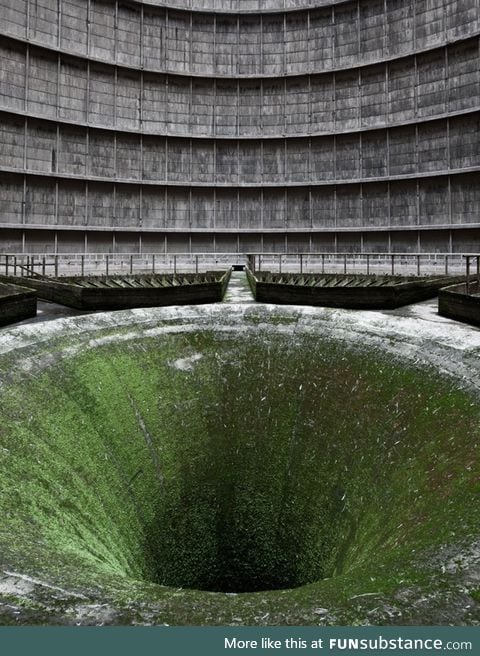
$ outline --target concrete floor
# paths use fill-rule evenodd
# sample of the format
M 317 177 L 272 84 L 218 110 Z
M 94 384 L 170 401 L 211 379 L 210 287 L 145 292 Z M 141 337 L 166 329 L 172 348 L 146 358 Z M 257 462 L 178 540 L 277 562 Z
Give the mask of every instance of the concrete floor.
M 65 318 L 89 314 L 94 314 L 91 312 L 79 310 L 55 303 L 41 300 L 39 300 L 37 304 L 37 316 L 11 325 L 22 325 L 50 321 L 61 318 Z

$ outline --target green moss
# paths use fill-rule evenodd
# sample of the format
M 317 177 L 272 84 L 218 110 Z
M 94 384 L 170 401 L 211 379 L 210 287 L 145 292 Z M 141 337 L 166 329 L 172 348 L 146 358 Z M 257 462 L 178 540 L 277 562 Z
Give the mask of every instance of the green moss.
M 336 608 L 324 622 L 357 622 L 365 616 L 362 594 L 394 595 L 400 586 L 433 590 L 452 581 L 434 582 L 420 555 L 433 547 L 472 539 L 478 530 L 478 449 L 480 409 L 476 398 L 434 372 L 400 364 L 378 353 L 349 350 L 343 344 L 307 336 L 285 337 L 262 334 L 242 338 L 204 332 L 105 344 L 56 363 L 27 382 L 20 372 L 2 394 L 2 423 L 0 430 L 1 509 L 0 544 L 8 568 L 34 575 L 73 592 L 72 600 L 55 601 L 51 617 L 67 616 L 78 592 L 93 602 L 99 597 L 115 607 L 115 622 L 157 621 L 171 623 L 226 623 L 240 617 L 242 623 L 310 623 L 319 619 L 315 607 Z M 232 598 L 201 591 L 247 592 Z M 35 604 L 49 597 L 48 589 L 36 594 Z

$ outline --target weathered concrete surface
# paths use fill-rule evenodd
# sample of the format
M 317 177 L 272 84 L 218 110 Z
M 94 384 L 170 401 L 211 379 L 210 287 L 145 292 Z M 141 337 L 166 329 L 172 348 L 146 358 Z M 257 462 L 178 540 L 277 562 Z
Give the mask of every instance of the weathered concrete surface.
M 0 284 L 0 325 L 4 325 L 14 323 L 36 315 L 37 307 L 37 294 L 31 289 L 9 283 L 6 284 Z
M 231 275 L 224 299 L 225 302 L 230 304 L 249 303 L 255 301 L 246 276 L 244 272 L 238 272 L 234 271 Z
M 479 3 L 441 1 L 432 6 L 410 0 L 399 9 L 395 3 L 349 1 L 314 9 L 279 8 L 277 2 L 262 3 L 262 15 L 249 15 L 258 3 L 228 3 L 224 14 L 188 6 L 176 11 L 146 5 L 93 1 L 90 6 L 45 0 L 40 9 L 30 1 L 13 6 L 10 0 L 3 0 L 0 50 L 1 96 L 0 250 L 15 252 L 122 252 L 281 251 L 454 252 L 480 249 L 478 226 L 479 112 L 478 47 Z
M 476 412 L 480 390 L 480 331 L 437 316 L 435 303 L 429 302 L 387 312 L 368 312 L 243 303 L 135 310 L 75 317 L 0 330 L 0 361 L 11 365 L 1 367 L 2 408 L 6 411 L 14 383 L 11 372 L 23 379 L 23 404 L 41 377 L 59 366 L 67 374 L 69 362 L 76 362 L 80 382 L 89 371 L 78 360 L 106 349 L 119 367 L 131 347 L 144 354 L 151 344 L 157 344 L 158 355 L 177 339 L 186 340 L 183 348 L 166 353 L 168 374 L 179 394 L 192 393 L 188 407 L 190 413 L 214 343 L 214 362 L 233 379 L 221 384 L 225 393 L 238 397 L 256 379 L 254 364 L 245 370 L 244 385 L 235 366 L 244 344 L 262 343 L 266 349 L 261 367 L 273 366 L 270 349 L 281 339 L 293 351 L 308 342 L 307 360 L 315 363 L 317 344 L 329 339 L 332 352 L 340 346 L 351 349 L 352 362 L 362 353 L 385 358 L 375 370 L 378 380 L 391 365 L 431 374 L 431 380 L 448 381 L 437 428 L 445 426 L 463 392 L 469 395 L 469 412 Z M 167 588 L 133 579 L 119 572 L 98 575 L 94 558 L 86 579 L 77 575 L 82 570 L 75 559 L 76 583 L 64 569 L 62 575 L 49 569 L 50 557 L 32 569 L 28 553 L 17 545 L 13 560 L 10 548 L 3 552 L 0 613 L 3 621 L 97 624 L 110 623 L 293 623 L 330 624 L 355 621 L 362 623 L 473 623 L 478 622 L 478 543 L 464 527 L 474 521 L 477 506 L 466 504 L 463 529 L 445 542 L 418 551 L 414 567 L 421 579 L 414 583 L 404 566 L 399 577 L 391 563 L 388 570 L 395 582 L 352 579 L 345 597 L 336 593 L 345 585 L 345 577 L 282 592 L 230 595 Z M 132 406 L 141 440 L 149 448 L 156 434 L 151 429 L 152 413 L 159 402 L 158 390 L 150 401 Z M 95 405 L 86 397 L 85 408 L 96 408 L 97 420 L 103 422 L 98 410 L 110 377 L 105 370 L 102 379 L 95 375 L 91 392 L 98 395 Z M 445 492 L 451 478 L 440 476 L 443 447 L 426 469 L 431 470 L 430 481 Z M 257 427 L 269 414 L 268 399 L 249 402 L 248 412 Z M 296 387 L 276 408 L 280 413 L 287 412 L 293 400 L 309 382 L 296 380 L 298 373 L 291 371 Z M 428 395 L 417 403 L 424 419 L 437 416 L 436 397 Z M 214 396 L 200 399 L 204 419 L 219 415 Z M 164 412 L 189 426 L 188 412 L 166 402 Z M 459 433 L 446 431 L 451 445 L 467 434 L 470 447 L 476 447 L 466 426 Z M 113 381 L 117 396 L 124 393 L 124 380 L 115 367 Z M 396 393 L 392 386 L 384 398 L 394 418 Z M 452 500 L 430 507 L 429 518 L 448 510 Z M 92 549 L 103 551 L 103 537 L 91 533 Z M 13 445 L 2 443 L 2 458 L 14 458 Z M 67 421 L 52 442 L 69 439 Z M 440 516 L 447 532 L 456 513 Z M 140 367 L 143 380 L 161 365 L 159 361 L 153 368 Z M 126 423 L 125 443 L 132 443 L 133 427 Z M 465 460 L 467 476 L 475 474 L 471 460 Z M 266 369 L 258 380 L 267 384 L 269 377 Z M 423 384 L 414 386 L 415 394 L 424 394 Z M 398 480 L 404 490 L 410 474 Z M 358 396 L 349 388 L 350 404 Z M 130 382 L 137 378 L 128 364 Z M 62 487 L 65 509 L 67 489 Z M 351 434 L 350 445 L 360 436 Z M 82 514 L 91 506 L 82 504 Z M 285 385 L 290 378 L 277 379 Z M 167 388 L 159 388 L 161 398 Z M 348 357 L 341 366 L 348 368 Z M 171 434 L 168 422 L 165 435 Z M 74 403 L 82 403 L 78 394 Z
M 247 274 L 257 301 L 269 303 L 292 304 L 359 309 L 393 309 L 436 297 L 440 289 L 461 279 L 459 277 L 439 276 L 414 277 L 341 274 L 273 274 L 269 272 L 259 272 L 254 274 L 249 269 Z
M 467 294 L 466 284 L 461 284 L 447 287 L 439 291 L 438 308 L 439 314 L 446 317 L 471 324 L 476 326 L 480 326 L 480 300 L 478 284 L 474 281 L 470 286 L 469 293 Z
M 83 310 L 110 310 L 131 308 L 218 302 L 222 300 L 228 283 L 230 271 L 201 274 L 166 275 L 103 276 L 50 278 L 30 277 L 26 279 L 13 277 L 9 278 L 0 276 L 0 280 L 13 280 L 17 282 L 27 281 L 42 299 Z
M 404 3 L 401 12 L 395 4 L 347 2 L 317 2 L 328 6 L 322 11 L 297 9 L 292 12 L 283 12 L 284 7 L 262 2 L 263 16 L 242 17 L 242 6 L 224 8 L 234 10 L 231 16 L 222 15 L 224 10 L 217 5 L 215 13 L 204 6 L 183 7 L 183 11 L 168 12 L 168 8 L 152 7 L 146 3 L 134 2 L 133 7 L 93 1 L 87 22 L 87 8 L 64 0 L 57 5 L 46 0 L 42 11 L 30 11 L 27 26 L 27 2 L 13 7 L 4 0 L 5 13 L 2 30 L 13 38 L 23 38 L 50 49 L 68 50 L 80 58 L 90 57 L 107 64 L 117 63 L 129 68 L 173 74 L 226 78 L 276 77 L 351 68 L 404 56 L 443 45 L 448 41 L 461 40 L 478 32 L 478 6 L 471 0 L 453 5 L 441 2 L 434 6 L 417 5 L 411 0 Z M 256 83 L 252 81 L 248 100 L 241 102 L 245 118 L 258 101 Z M 123 120 L 136 115 L 134 107 L 122 93 L 124 113 L 117 118 Z M 188 112 L 174 77 L 176 101 L 183 114 Z M 225 116 L 219 127 L 232 125 L 231 117 Z M 372 84 L 374 93 L 381 84 L 379 76 Z M 34 91 L 49 96 L 48 90 L 36 86 Z M 123 84 L 128 73 L 121 70 Z M 199 120 L 206 120 L 205 109 Z M 265 122 L 267 127 L 272 119 L 267 116 Z M 104 98 L 103 103 L 106 109 L 110 105 Z M 69 107 L 72 112 L 79 107 Z

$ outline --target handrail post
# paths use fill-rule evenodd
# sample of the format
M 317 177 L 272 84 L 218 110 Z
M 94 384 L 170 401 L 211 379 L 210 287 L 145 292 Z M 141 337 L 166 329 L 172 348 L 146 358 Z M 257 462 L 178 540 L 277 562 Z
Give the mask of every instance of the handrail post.
M 476 269 L 477 283 L 476 292 L 477 294 L 480 290 L 480 255 L 477 255 L 476 258 Z
M 326 254 L 322 253 L 322 274 L 324 274 L 325 270 L 325 255 Z
M 109 254 L 106 254 L 105 258 L 106 266 L 106 276 L 110 275 L 109 274 Z
M 81 258 L 81 276 L 84 277 L 84 263 L 85 257 L 82 253 Z
M 303 273 L 303 254 L 300 254 L 300 273 Z
M 466 257 L 466 293 L 469 294 L 470 290 L 470 257 L 468 254 Z
M 59 260 L 58 255 L 55 255 L 54 262 L 54 273 L 55 277 L 58 277 L 59 265 Z
M 152 273 L 155 274 L 155 254 L 152 254 Z
M 15 254 L 14 259 L 14 276 L 17 276 L 17 257 Z
M 347 255 L 345 252 L 344 257 L 344 274 L 348 273 L 347 272 Z
M 367 270 L 366 272 L 368 276 L 370 273 L 370 255 L 368 254 L 366 254 Z
M 176 274 L 177 270 L 177 257 L 175 254 L 173 257 L 173 264 L 174 268 L 173 273 Z
M 198 264 L 199 262 L 199 256 L 197 255 L 195 255 L 195 273 L 198 274 L 199 268 Z
M 421 267 L 420 262 L 420 254 L 417 254 L 417 276 L 420 276 Z
M 448 268 L 449 258 L 449 254 L 446 254 L 445 257 L 445 275 L 448 275 Z
M 133 255 L 130 255 L 130 275 L 134 274 L 133 273 Z
M 5 255 L 5 275 L 8 276 L 9 266 L 9 255 Z
M 279 272 L 280 274 L 282 269 L 281 254 L 279 254 L 279 255 Z
M 46 269 L 46 265 L 45 256 L 43 256 L 42 259 L 42 276 L 45 277 Z

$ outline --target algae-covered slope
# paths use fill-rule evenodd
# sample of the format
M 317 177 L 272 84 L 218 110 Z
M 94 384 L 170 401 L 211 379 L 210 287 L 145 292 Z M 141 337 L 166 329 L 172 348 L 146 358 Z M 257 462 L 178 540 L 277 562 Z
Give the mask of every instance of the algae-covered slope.
M 52 338 L 3 353 L 0 440 L 1 513 L 0 538 L 2 565 L 0 620 L 4 623 L 129 623 L 208 624 L 478 622 L 478 586 L 471 572 L 479 526 L 479 480 L 478 451 L 480 407 L 476 393 L 432 367 L 393 357 L 391 348 L 351 345 L 317 330 L 303 330 L 299 316 L 288 311 L 279 316 L 260 308 L 221 326 L 189 317 L 186 321 L 165 321 L 155 325 L 111 327 L 107 315 L 72 320 Z

